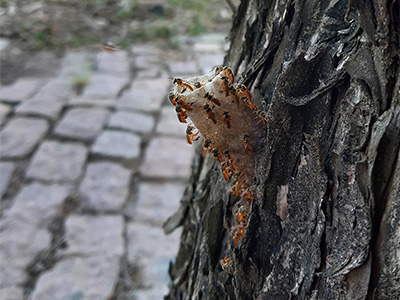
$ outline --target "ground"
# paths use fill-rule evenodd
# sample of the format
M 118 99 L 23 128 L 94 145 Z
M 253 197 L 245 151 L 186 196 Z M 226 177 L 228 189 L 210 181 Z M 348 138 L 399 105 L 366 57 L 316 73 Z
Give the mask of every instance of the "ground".
M 180 232 L 165 236 L 161 225 L 177 208 L 189 176 L 195 148 L 186 144 L 185 125 L 179 124 L 173 109 L 166 97 L 171 85 L 171 77 L 198 75 L 223 62 L 226 32 L 193 37 L 183 37 L 181 50 L 162 50 L 157 43 L 135 44 L 117 52 L 107 53 L 94 46 L 56 53 L 49 51 L 41 51 L 25 57 L 24 68 L 11 72 L 8 80 L 4 80 L 0 90 L 1 154 L 1 171 L 0 190 L 2 198 L 0 228 L 1 239 L 0 250 L 1 269 L 0 292 L 3 300 L 20 299 L 160 299 L 167 292 L 169 262 L 174 259 L 179 244 Z

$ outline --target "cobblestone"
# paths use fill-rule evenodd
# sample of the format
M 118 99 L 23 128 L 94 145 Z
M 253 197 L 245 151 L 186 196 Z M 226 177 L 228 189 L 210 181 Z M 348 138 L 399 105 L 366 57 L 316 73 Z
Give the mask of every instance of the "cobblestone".
M 167 88 L 169 84 L 168 80 L 163 77 L 157 79 L 151 80 L 148 79 L 138 80 L 132 85 L 131 89 L 126 91 L 121 97 L 117 105 L 117 108 L 122 110 L 127 109 L 134 109 L 149 112 L 156 111 L 160 109 L 162 103 L 166 97 Z
M 187 144 L 185 140 L 176 138 L 158 137 L 151 140 L 145 153 L 144 161 L 141 167 L 141 174 L 145 177 L 150 177 L 179 178 L 189 178 L 190 174 L 190 167 L 194 152 L 194 148 Z M 164 151 L 160 151 L 160 149 L 164 149 Z
M 160 118 L 160 119 L 157 125 L 156 131 L 158 134 L 167 135 L 171 135 L 181 137 L 186 139 L 186 129 L 188 124 L 182 123 L 181 124 L 178 120 L 177 115 L 172 105 L 167 105 L 169 106 L 163 106 L 161 111 Z
M 77 215 L 70 215 L 65 222 L 66 239 L 68 246 L 63 252 L 62 254 L 66 256 L 83 256 L 92 257 L 99 256 L 103 258 L 103 259 L 120 258 L 124 251 L 123 232 L 124 222 L 122 216 L 117 216 L 103 215 L 97 216 L 85 215 L 81 216 Z
M 68 111 L 61 120 L 56 127 L 54 133 L 60 136 L 66 137 L 79 140 L 90 141 L 96 138 L 100 134 L 109 115 L 109 111 L 101 108 L 73 108 Z
M 108 127 L 116 129 L 121 129 L 128 130 L 141 133 L 150 133 L 154 125 L 154 119 L 152 116 L 146 115 L 142 113 L 132 112 L 116 111 L 111 117 L 108 124 Z
M 51 235 L 46 229 L 53 217 L 61 213 L 63 203 L 69 192 L 69 188 L 65 186 L 53 185 L 55 186 L 46 186 L 38 184 L 32 184 L 23 188 L 16 197 L 14 205 L 6 213 L 5 218 L 1 220 L 0 227 L 1 236 L 0 243 L 0 255 L 2 266 L 0 273 L 0 287 L 2 288 L 15 286 L 24 282 L 28 276 L 25 270 L 28 265 L 36 256 L 40 252 L 50 247 Z
M 69 185 L 61 185 L 57 184 L 53 185 L 45 185 L 37 183 L 32 183 L 24 187 L 17 195 L 11 208 L 7 212 L 7 217 L 41 228 L 46 228 L 50 223 L 54 217 L 61 214 L 64 201 L 69 196 L 71 188 Z
M 82 69 L 82 67 L 88 64 L 91 65 L 91 61 L 88 53 L 87 53 L 80 51 L 73 51 L 67 53 L 64 58 L 61 65 L 60 75 L 65 77 L 66 76 L 72 76 L 75 74 L 79 73 Z
M 3 102 L 4 101 L 11 103 L 17 103 L 22 102 L 26 100 L 36 92 L 37 92 L 40 86 L 41 81 L 33 78 L 21 78 L 14 83 L 8 86 L 6 86 L 1 89 L 0 98 Z
M 13 163 L 9 162 L 0 162 L 0 198 L 2 197 L 6 190 L 11 176 L 15 168 L 15 166 Z
M 79 97 L 74 97 L 73 99 L 72 97 L 68 103 L 69 106 L 90 107 L 96 107 L 113 108 L 115 107 L 117 103 L 117 99 L 116 98 L 96 99 L 87 99 Z
M 72 215 L 65 221 L 66 239 L 68 249 L 61 251 L 64 259 L 57 263 L 55 267 L 41 275 L 31 296 L 31 299 L 43 300 L 70 299 L 109 299 L 113 292 L 118 277 L 120 261 L 124 251 L 123 230 L 124 223 L 121 216 L 84 216 Z
M 47 230 L 35 227 L 29 224 L 21 222 L 18 220 L 6 218 L 1 221 L 0 228 L 1 233 L 0 248 L 0 260 L 2 263 L 2 268 L 0 268 L 0 288 L 10 287 L 19 285 L 26 281 L 28 277 L 28 275 L 25 270 L 29 263 L 42 251 L 49 247 L 51 239 L 49 232 Z
M 87 299 L 106 300 L 110 299 L 113 293 L 115 282 L 119 271 L 118 258 L 105 259 L 104 257 L 77 257 L 63 260 L 56 264 L 54 268 L 44 273 L 38 280 L 35 288 L 30 298 L 32 300 L 62 300 L 69 299 L 73 300 L 82 299 Z
M 47 133 L 49 126 L 47 121 L 33 118 L 26 118 L 20 117 L 18 118 L 14 118 L 7 123 L 0 133 L 1 155 L 2 158 L 20 158 L 28 155 L 45 135 Z
M 127 224 L 128 252 L 128 259 L 129 263 L 137 267 L 140 271 L 138 275 L 140 281 L 139 285 L 145 289 L 152 289 L 157 290 L 163 294 L 167 293 L 167 287 L 169 280 L 167 271 L 171 260 L 173 261 L 177 252 L 179 244 L 180 233 L 179 229 L 169 236 L 165 235 L 160 227 L 156 227 L 134 222 Z M 149 255 L 148 249 L 151 249 L 151 255 Z
M 80 175 L 87 156 L 87 149 L 82 144 L 76 143 L 62 143 L 54 141 L 44 141 L 39 148 L 33 157 L 30 164 L 27 169 L 26 176 L 33 179 L 39 179 L 49 181 L 74 181 L 78 179 Z
M 0 295 L 2 296 L 2 300 L 18 300 L 23 299 L 23 292 L 22 288 L 15 286 L 11 286 L 13 287 L 0 288 Z
M 59 101 L 55 101 L 47 97 L 42 98 L 35 96 L 18 106 L 16 110 L 17 114 L 25 115 L 29 115 L 40 116 L 45 117 L 53 121 L 57 119 L 65 103 Z
M 50 99 L 54 101 L 64 101 L 68 98 L 74 95 L 73 87 L 72 86 L 72 81 L 68 77 L 64 76 L 60 76 L 51 80 L 44 85 L 34 97 L 44 99 Z
M 158 57 L 160 56 L 160 52 L 159 48 L 151 45 L 135 45 L 131 47 L 131 51 L 134 57 L 139 56 L 147 56 Z
M 11 111 L 12 110 L 11 106 L 1 103 L 0 104 L 0 124 L 1 126 L 4 122 L 7 116 Z
M 177 211 L 185 188 L 185 184 L 171 183 L 140 183 L 139 185 L 136 199 L 132 209 L 128 208 L 125 210 L 133 217 L 136 222 L 145 223 L 162 227 L 160 226 L 174 213 Z
M 199 70 L 197 66 L 196 61 L 191 61 L 183 62 L 185 61 L 179 62 L 180 61 L 176 62 L 171 62 L 169 65 L 170 72 L 173 77 L 196 75 L 200 74 L 199 73 Z
M 127 55 L 126 51 L 119 51 L 111 53 L 105 52 L 100 52 L 96 55 L 97 65 L 97 71 L 100 73 L 111 74 L 118 77 L 129 78 L 130 76 L 129 71 L 130 73 L 130 66 Z
M 0 193 L 8 197 L 0 221 L 0 294 L 6 300 L 101 299 L 120 298 L 127 295 L 145 300 L 162 299 L 167 292 L 169 263 L 175 257 L 179 244 L 180 230 L 166 237 L 160 225 L 177 210 L 185 187 L 184 182 L 189 176 L 195 147 L 188 145 L 185 136 L 186 124 L 179 124 L 173 108 L 167 101 L 167 92 L 172 86 L 170 76 L 185 76 L 209 71 L 213 66 L 222 64 L 224 42 L 220 34 L 203 37 L 189 38 L 191 48 L 186 52 L 164 52 L 158 45 L 135 45 L 130 51 L 106 52 L 68 52 L 61 60 L 60 68 L 49 73 L 29 73 L 35 76 L 54 76 L 43 79 L 22 78 L 13 85 L 3 86 L 0 95 L 0 121 L 5 123 L 0 131 L 2 159 L 19 161 L 1 161 Z M 132 277 L 133 283 L 129 291 L 116 290 L 116 285 L 126 278 L 119 278 L 121 262 L 138 271 Z M 59 228 L 63 228 L 63 237 L 66 247 L 56 249 L 55 262 L 46 260 Z M 79 96 L 74 89 L 75 76 L 90 71 L 90 81 Z M 32 283 L 33 291 L 27 296 L 26 282 Z M 45 271 L 39 267 L 50 262 L 55 264 Z M 32 267 L 43 272 L 33 276 L 30 272 Z M 132 177 L 136 169 L 140 165 L 139 176 Z M 49 128 L 54 125 L 52 134 L 46 138 Z M 124 217 L 130 218 L 131 223 L 125 224 Z M 8 93 L 9 99 L 3 99 L 4 91 Z M 170 63 L 171 59 L 179 59 L 178 63 Z M 70 142 L 73 138 L 82 142 Z M 46 65 L 42 71 L 48 71 Z
M 95 142 L 91 148 L 91 153 L 105 157 L 126 159 L 129 160 L 138 158 L 140 154 L 140 145 L 141 141 L 140 137 L 133 133 L 123 132 L 111 130 L 106 130 L 97 138 Z
M 82 98 L 95 99 L 106 99 L 116 97 L 120 92 L 128 83 L 128 79 L 126 78 L 116 77 L 110 74 L 95 74 L 90 77 L 90 82 L 84 90 L 82 94 Z
M 83 200 L 82 207 L 88 209 L 98 211 L 118 211 L 122 209 L 129 192 L 130 170 L 114 163 L 104 162 L 99 163 L 93 163 L 88 165 L 83 181 L 80 187 L 80 195 Z

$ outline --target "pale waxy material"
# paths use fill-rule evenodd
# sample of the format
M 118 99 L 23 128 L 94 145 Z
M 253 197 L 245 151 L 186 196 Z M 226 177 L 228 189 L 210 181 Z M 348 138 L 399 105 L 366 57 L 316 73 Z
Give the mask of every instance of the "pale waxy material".
M 190 133 L 196 134 L 197 130 L 201 133 L 194 136 L 194 140 L 201 135 L 204 147 L 204 141 L 209 139 L 210 145 L 207 149 L 218 161 L 232 164 L 234 173 L 238 176 L 240 171 L 240 180 L 247 186 L 251 185 L 254 167 L 254 153 L 259 150 L 262 133 L 262 128 L 257 117 L 257 107 L 251 103 L 250 95 L 245 86 L 234 84 L 232 72 L 228 67 L 217 67 L 213 73 L 187 79 L 174 79 L 174 88 L 169 95 L 170 102 L 176 106 L 178 118 L 181 122 L 190 124 L 194 129 L 188 133 L 191 137 Z M 224 154 L 228 152 L 229 158 Z

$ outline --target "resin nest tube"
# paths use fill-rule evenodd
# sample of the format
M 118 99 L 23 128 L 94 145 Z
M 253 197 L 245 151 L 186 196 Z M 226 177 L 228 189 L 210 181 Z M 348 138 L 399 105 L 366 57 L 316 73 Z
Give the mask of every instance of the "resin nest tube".
M 238 195 L 251 185 L 254 169 L 254 154 L 259 150 L 261 137 L 263 132 L 261 124 L 265 125 L 266 120 L 265 113 L 258 111 L 257 107 L 252 103 L 250 93 L 244 85 L 234 84 L 234 77 L 230 68 L 219 66 L 212 73 L 187 79 L 174 78 L 174 89 L 169 94 L 169 99 L 174 106 L 180 122 L 189 124 L 186 133 L 189 144 L 197 140 L 202 136 L 203 155 L 207 152 L 211 153 L 217 161 L 221 163 L 221 169 L 226 181 L 233 177 L 237 188 L 233 187 L 232 193 Z

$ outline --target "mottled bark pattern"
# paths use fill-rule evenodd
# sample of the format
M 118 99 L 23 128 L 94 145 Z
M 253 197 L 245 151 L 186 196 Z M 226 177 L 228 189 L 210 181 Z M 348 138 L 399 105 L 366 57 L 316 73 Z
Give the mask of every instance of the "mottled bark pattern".
M 271 1 L 254 0 L 242 2 L 238 8 L 231 33 L 231 49 L 224 63 L 233 69 L 237 82 L 246 84 L 251 90 L 254 102 L 260 107 L 267 104 L 269 121 L 262 142 L 264 146 L 256 158 L 255 174 L 256 196 L 251 206 L 249 226 L 242 244 L 235 248 L 229 235 L 229 223 L 236 198 L 226 194 L 227 187 L 212 158 L 199 159 L 194 166 L 192 179 L 183 199 L 181 209 L 164 225 L 167 232 L 179 225 L 183 226 L 180 252 L 170 270 L 171 280 L 169 299 L 379 299 L 400 299 L 400 158 L 400 65 L 399 61 L 400 35 L 400 1 L 356 0 L 297 1 L 283 0 Z M 233 258 L 233 274 L 228 274 L 221 269 L 219 262 L 226 254 Z

